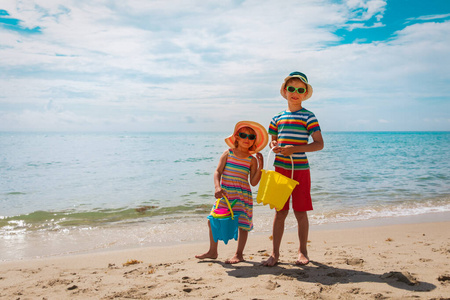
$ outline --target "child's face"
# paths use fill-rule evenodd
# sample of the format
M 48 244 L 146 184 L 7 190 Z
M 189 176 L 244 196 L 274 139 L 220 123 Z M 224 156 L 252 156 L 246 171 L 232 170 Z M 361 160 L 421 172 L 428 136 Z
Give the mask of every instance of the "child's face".
M 247 149 L 251 147 L 255 142 L 257 140 L 250 140 L 248 136 L 245 138 L 243 138 L 239 137 L 239 133 L 244 133 L 248 135 L 253 135 L 255 134 L 254 131 L 248 128 L 243 128 L 239 130 L 236 136 L 236 140 L 238 141 L 239 146 L 240 146 Z
M 294 104 L 301 104 L 308 92 L 301 94 L 298 93 L 297 90 L 293 92 L 286 91 L 287 100 L 291 103 Z M 301 81 L 302 80 L 296 79 L 291 79 L 286 83 L 286 87 L 291 86 L 295 88 L 307 88 L 306 84 Z

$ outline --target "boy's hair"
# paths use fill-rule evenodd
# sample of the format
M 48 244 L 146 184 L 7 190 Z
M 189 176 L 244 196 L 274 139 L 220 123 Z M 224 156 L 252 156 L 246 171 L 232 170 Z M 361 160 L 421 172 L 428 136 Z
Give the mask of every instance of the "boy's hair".
M 253 134 L 257 135 L 255 131 L 250 127 L 243 127 L 239 129 L 236 133 L 236 137 L 238 137 L 238 134 L 244 130 L 242 129 L 247 129 L 251 131 Z M 250 151 L 254 151 L 256 148 L 256 139 L 253 141 L 255 141 L 251 147 L 249 147 L 249 149 Z M 238 140 L 236 139 L 234 143 L 235 148 L 239 147 L 238 146 Z

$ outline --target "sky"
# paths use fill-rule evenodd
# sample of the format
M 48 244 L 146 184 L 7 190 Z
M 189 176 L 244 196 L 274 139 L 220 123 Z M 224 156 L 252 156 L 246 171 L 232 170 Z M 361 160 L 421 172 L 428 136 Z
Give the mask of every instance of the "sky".
M 281 97 L 279 90 L 284 79 L 291 71 L 300 71 L 306 74 L 314 90 L 312 97 L 303 103 L 303 107 L 314 112 L 323 131 L 450 131 L 450 0 L 285 0 L 281 1 L 259 0 L 126 0 L 0 0 L 0 131 L 126 131 L 130 132 L 179 131 L 212 131 L 231 132 L 236 122 L 243 120 L 257 121 L 267 127 L 275 114 L 287 108 L 286 100 Z

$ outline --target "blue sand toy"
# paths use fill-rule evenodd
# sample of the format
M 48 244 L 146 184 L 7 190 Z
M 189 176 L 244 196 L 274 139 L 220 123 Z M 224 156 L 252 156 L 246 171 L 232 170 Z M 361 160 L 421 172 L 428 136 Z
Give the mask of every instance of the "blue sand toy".
M 225 199 L 229 209 L 225 212 L 221 209 L 217 208 L 219 203 L 221 199 L 219 199 L 217 201 L 211 212 L 211 214 L 207 217 L 210 221 L 210 223 L 214 241 L 222 240 L 227 245 L 228 241 L 234 238 L 236 241 L 238 238 L 238 224 L 239 214 L 235 215 L 232 210 L 232 206 L 236 203 L 236 199 L 231 206 L 226 196 L 225 195 L 222 199 Z M 220 214 L 217 213 L 220 212 Z

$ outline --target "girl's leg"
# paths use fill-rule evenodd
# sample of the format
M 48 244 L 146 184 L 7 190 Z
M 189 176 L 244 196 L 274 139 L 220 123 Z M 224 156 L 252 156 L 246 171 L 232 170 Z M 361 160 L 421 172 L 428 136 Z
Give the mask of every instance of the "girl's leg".
M 216 259 L 218 256 L 218 242 L 216 242 L 214 241 L 210 222 L 208 219 L 209 234 L 210 244 L 209 250 L 206 253 L 199 255 L 194 256 L 199 259 L 203 259 L 207 258 Z
M 248 237 L 248 231 L 239 228 L 238 243 L 237 250 L 235 254 L 232 258 L 225 261 L 225 263 L 230 264 L 238 263 L 244 261 L 243 253 Z

